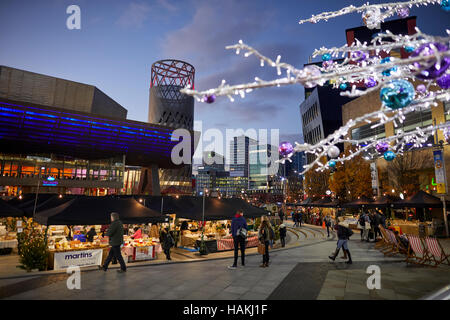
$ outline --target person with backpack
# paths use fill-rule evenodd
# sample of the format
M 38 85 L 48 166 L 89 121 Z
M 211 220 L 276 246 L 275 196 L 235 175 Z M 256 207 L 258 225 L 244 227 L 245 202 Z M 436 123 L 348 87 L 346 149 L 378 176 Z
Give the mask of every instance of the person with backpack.
M 348 248 L 348 241 L 352 234 L 353 236 L 353 231 L 350 229 L 348 224 L 344 222 L 341 222 L 335 226 L 335 228 L 337 232 L 338 238 L 337 247 L 335 253 L 328 257 L 332 260 L 335 261 L 336 258 L 339 253 L 341 247 L 344 251 L 346 253 L 349 260 L 345 262 L 348 264 L 352 264 L 352 260 L 350 252 Z
M 161 233 L 160 241 L 162 245 L 162 249 L 163 249 L 165 256 L 166 254 L 166 259 L 170 261 L 171 260 L 170 253 L 170 248 L 174 246 L 175 242 L 172 236 L 169 231 L 169 228 L 165 228 Z
M 243 268 L 245 265 L 245 252 L 247 233 L 248 229 L 247 225 L 246 220 L 243 216 L 243 211 L 239 210 L 233 218 L 231 224 L 231 231 L 233 239 L 234 245 L 234 261 L 233 265 L 228 267 L 230 269 L 237 269 L 237 262 L 238 258 L 239 248 L 240 246 L 241 254 L 241 261 Z
M 263 216 L 261 224 L 258 233 L 258 237 L 259 241 L 263 244 L 265 248 L 263 256 L 263 261 L 260 267 L 268 267 L 269 265 L 269 247 L 271 240 L 273 240 L 274 236 L 274 232 L 272 227 L 270 223 L 267 218 L 268 217 Z
M 369 233 L 371 230 L 371 220 L 368 213 L 366 212 L 364 212 L 362 216 L 363 220 L 364 218 L 363 232 L 362 241 L 370 242 L 369 241 Z M 361 225 L 361 222 L 360 223 Z

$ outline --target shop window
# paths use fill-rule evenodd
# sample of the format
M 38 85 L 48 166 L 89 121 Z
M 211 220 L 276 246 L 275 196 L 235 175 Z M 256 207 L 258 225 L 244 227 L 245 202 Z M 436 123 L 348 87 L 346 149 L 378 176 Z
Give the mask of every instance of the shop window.
M 379 126 L 374 128 L 371 128 L 373 125 L 378 123 L 370 123 L 357 128 L 352 129 L 351 133 L 352 139 L 357 140 L 359 140 L 377 138 L 377 139 L 386 137 L 385 136 L 385 129 L 384 125 Z
M 399 129 L 400 129 L 406 132 L 414 130 L 418 127 L 425 127 L 431 125 L 432 125 L 432 115 L 431 110 L 420 110 L 422 111 L 417 111 L 406 114 L 403 123 L 399 123 L 399 121 L 397 121 L 397 127 L 395 130 L 396 134 Z

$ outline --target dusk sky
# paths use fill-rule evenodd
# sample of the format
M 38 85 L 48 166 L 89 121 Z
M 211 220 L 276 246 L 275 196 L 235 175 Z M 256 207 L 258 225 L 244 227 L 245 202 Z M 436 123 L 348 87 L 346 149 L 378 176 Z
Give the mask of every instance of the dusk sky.
M 336 10 L 351 4 L 360 5 L 367 1 L 357 0 L 272 1 L 262 0 L 230 0 L 180 1 L 158 0 L 154 1 L 102 0 L 42 0 L 36 1 L 0 0 L 0 64 L 94 85 L 100 89 L 128 110 L 128 119 L 147 121 L 151 63 L 161 59 L 175 58 L 191 63 L 196 69 L 196 88 L 201 90 L 216 87 L 224 79 L 231 84 L 253 81 L 255 76 L 267 80 L 276 78 L 276 71 L 271 68 L 260 68 L 259 61 L 251 57 L 247 58 L 225 49 L 226 45 L 235 44 L 240 38 L 274 60 L 279 53 L 285 62 L 301 68 L 316 47 L 325 46 L 339 46 L 345 44 L 345 29 L 360 26 L 362 22 L 360 14 L 352 14 L 316 24 L 299 25 L 298 20 L 325 11 Z M 298 85 L 282 88 L 273 88 L 254 91 L 244 99 L 237 98 L 233 104 L 225 97 L 212 104 L 195 103 L 195 120 L 203 120 L 203 129 L 216 128 L 223 130 L 230 128 L 280 129 L 281 140 L 302 141 L 299 106 L 303 99 L 303 86 Z M 437 5 L 411 9 L 411 15 L 417 15 L 417 25 L 423 32 L 444 35 L 450 16 Z M 66 9 L 71 3 L 81 7 L 81 30 L 70 30 L 66 28 L 67 13 Z M 376 4 L 387 1 L 370 1 Z

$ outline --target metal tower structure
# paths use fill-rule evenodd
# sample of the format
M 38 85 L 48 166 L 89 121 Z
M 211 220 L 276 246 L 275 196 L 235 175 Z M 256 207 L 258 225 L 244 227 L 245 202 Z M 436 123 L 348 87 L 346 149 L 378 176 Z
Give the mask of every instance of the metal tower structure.
M 185 128 L 191 130 L 193 129 L 194 103 L 194 98 L 190 96 L 181 93 L 179 90 L 187 86 L 194 88 L 194 83 L 195 69 L 191 64 L 178 60 L 161 60 L 156 62 L 152 65 L 151 72 L 150 95 L 148 119 L 150 123 L 161 124 L 176 128 Z
M 153 63 L 151 70 L 151 76 L 149 102 L 148 122 L 168 126 L 174 128 L 181 128 L 193 130 L 194 112 L 194 97 L 180 93 L 180 89 L 189 86 L 194 89 L 195 68 L 188 63 L 181 60 L 161 60 Z M 192 194 L 192 165 L 186 165 L 178 169 L 159 169 L 160 192 L 163 194 Z M 149 177 L 155 175 L 154 168 L 151 174 L 149 169 L 144 169 L 144 176 Z M 144 193 L 149 191 L 144 188 L 140 191 Z

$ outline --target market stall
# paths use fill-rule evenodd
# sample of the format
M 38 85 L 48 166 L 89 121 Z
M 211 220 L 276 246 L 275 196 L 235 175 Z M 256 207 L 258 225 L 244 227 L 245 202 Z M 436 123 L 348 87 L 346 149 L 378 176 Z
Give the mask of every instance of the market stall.
M 165 222 L 166 218 L 158 212 L 145 207 L 133 198 L 101 197 L 88 197 L 82 196 L 71 199 L 56 207 L 38 212 L 35 217 L 37 222 L 43 225 L 49 225 L 49 249 L 50 253 L 49 262 L 49 268 L 60 269 L 65 268 L 69 265 L 88 266 L 103 264 L 109 250 L 108 237 L 102 236 L 101 227 L 110 223 L 110 212 L 117 212 L 122 222 L 126 224 L 140 225 L 150 223 Z M 142 238 L 132 239 L 128 235 L 124 237 L 123 253 L 128 262 L 155 259 L 157 254 L 161 249 L 157 238 L 151 238 L 144 234 Z M 87 242 L 85 234 L 92 228 L 96 229 L 92 242 Z M 71 233 L 74 240 L 67 240 Z M 86 229 L 85 225 L 92 225 Z
M 412 234 L 420 236 L 443 234 L 444 228 L 442 213 L 443 204 L 440 199 L 423 191 L 418 191 L 417 193 L 405 199 L 394 202 L 392 206 L 395 210 L 396 215 L 391 220 L 391 227 L 401 233 Z M 397 217 L 400 214 L 402 218 Z

